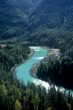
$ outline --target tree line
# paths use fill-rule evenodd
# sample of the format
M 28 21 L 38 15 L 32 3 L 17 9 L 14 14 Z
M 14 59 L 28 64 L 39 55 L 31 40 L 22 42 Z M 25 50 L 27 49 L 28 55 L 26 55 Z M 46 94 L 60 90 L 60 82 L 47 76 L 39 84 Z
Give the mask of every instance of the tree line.
M 73 99 L 71 93 L 70 95 L 70 91 L 67 96 L 66 94 L 66 91 L 63 92 L 65 93 L 60 92 L 59 88 L 57 92 L 54 86 L 49 89 L 47 93 L 45 89 L 46 88 L 43 88 L 39 86 L 35 86 L 34 84 L 30 84 L 30 83 L 26 86 L 22 83 L 20 83 L 16 82 L 18 81 L 14 82 L 11 86 L 10 83 L 2 81 L 0 81 L 0 106 L 2 110 L 73 110 Z
M 73 83 L 73 60 L 69 57 L 60 57 L 62 58 L 48 61 L 48 63 L 47 64 L 43 63 L 42 62 L 38 68 L 37 76 L 42 79 L 48 81 L 50 81 L 57 85 L 62 86 L 69 89 L 73 89 L 73 85 L 72 87 Z
M 10 73 L 12 72 L 10 71 L 12 66 L 21 62 L 23 58 L 25 59 L 29 57 L 28 56 L 30 52 L 29 48 L 27 46 L 26 48 L 22 46 L 16 45 L 18 46 L 15 45 L 11 46 L 7 46 L 3 48 L 1 46 L 0 50 L 0 54 L 1 52 L 0 57 L 0 108 L 3 110 L 73 110 L 73 98 L 70 92 L 69 92 L 67 96 L 66 91 L 62 92 L 61 93 L 60 89 L 56 90 L 54 86 L 47 90 L 49 91 L 44 90 L 46 89 L 40 86 L 36 86 L 33 84 L 28 83 L 26 86 L 23 82 L 19 82 L 15 76 L 14 78 L 14 74 Z M 43 66 L 40 68 L 44 67 L 43 72 L 46 67 L 47 66 Z M 23 57 L 24 54 L 26 57 Z M 18 60 L 15 59 L 17 58 Z

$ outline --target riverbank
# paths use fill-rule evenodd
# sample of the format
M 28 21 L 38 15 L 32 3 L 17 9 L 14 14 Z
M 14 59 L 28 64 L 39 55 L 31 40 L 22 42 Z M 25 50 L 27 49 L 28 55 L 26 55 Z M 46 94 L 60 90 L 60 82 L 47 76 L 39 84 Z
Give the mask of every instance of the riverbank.
M 16 69 L 20 64 L 24 63 L 29 59 L 30 59 L 30 56 L 31 58 L 34 53 L 34 50 L 32 49 L 29 50 L 31 51 L 26 60 L 23 59 L 21 63 L 19 64 L 17 64 L 13 67 L 11 69 L 11 73 L 12 73 L 14 77 L 16 77 L 15 72 L 16 74 Z M 30 48 L 30 47 L 29 46 L 29 48 Z
M 40 61 L 38 63 L 34 64 L 31 70 L 30 69 L 30 73 L 32 76 L 33 77 L 40 80 L 40 81 L 45 82 L 49 85 L 48 88 L 49 86 L 48 90 L 49 89 L 53 86 L 55 86 L 56 90 L 58 90 L 58 87 L 60 91 L 63 92 L 66 90 L 66 94 L 68 94 L 69 90 L 65 88 L 62 86 L 55 84 L 54 80 L 48 79 L 48 81 L 44 81 L 40 78 L 37 77 L 37 71 L 41 63 L 42 61 L 42 63 L 46 63 L 50 60 L 55 60 L 53 59 L 58 58 L 59 60 L 60 56 L 60 50 L 58 49 L 52 49 L 44 47 L 42 48 L 45 48 L 47 50 L 47 54 L 46 57 L 45 57 Z M 70 89 L 72 95 L 73 97 L 73 93 Z M 37 83 L 38 83 L 38 82 L 37 81 Z
M 37 79 L 38 79 L 37 74 L 38 69 L 42 61 L 42 63 L 48 63 L 49 60 L 53 60 L 57 58 L 59 59 L 60 57 L 60 50 L 58 49 L 53 49 L 46 47 L 41 47 L 47 50 L 47 54 L 46 57 L 45 57 L 40 61 L 38 63 L 34 64 L 31 70 L 30 71 L 31 76 Z M 52 86 L 56 86 L 55 87 L 57 91 L 59 86 L 60 90 L 61 91 L 63 92 L 65 89 L 66 88 L 56 85 L 53 81 L 52 82 L 49 78 L 48 81 L 42 81 L 41 77 L 39 80 L 43 82 L 45 82 L 49 85 L 49 89 L 48 87 L 49 90 Z M 68 90 L 67 91 L 68 93 Z
M 23 81 L 23 82 L 26 86 L 28 83 L 29 82 L 35 84 L 36 86 L 40 85 L 38 86 L 42 87 L 46 89 L 46 91 L 52 87 L 54 84 L 57 91 L 58 89 L 58 85 L 56 86 L 52 81 L 51 82 L 49 78 L 49 81 L 45 81 L 37 77 L 36 70 L 37 72 L 37 68 L 41 62 L 41 60 L 44 64 L 46 62 L 47 64 L 48 58 L 50 61 L 50 57 L 53 61 L 52 56 L 55 58 L 60 58 L 60 50 L 58 49 L 52 49 L 48 48 L 48 50 L 43 47 L 32 47 L 32 49 L 34 53 L 33 55 L 32 53 L 32 57 L 29 57 L 29 60 L 25 60 L 27 61 L 23 63 L 16 68 L 16 75 L 17 79 L 21 82 Z M 60 87 L 60 91 L 64 92 L 65 89 L 62 87 Z
M 47 50 L 47 54 L 45 58 L 44 56 L 43 60 L 42 58 L 41 61 L 37 62 L 39 63 L 34 64 L 31 70 L 30 69 L 30 73 L 33 77 L 38 78 L 37 75 L 37 71 L 41 63 L 46 63 L 44 64 L 48 63 L 49 60 L 54 60 L 56 58 L 60 58 L 60 50 L 58 49 L 52 49 L 48 47 L 42 47 L 42 46 L 40 47 L 46 50 Z M 50 80 L 50 82 L 51 82 L 51 81 Z

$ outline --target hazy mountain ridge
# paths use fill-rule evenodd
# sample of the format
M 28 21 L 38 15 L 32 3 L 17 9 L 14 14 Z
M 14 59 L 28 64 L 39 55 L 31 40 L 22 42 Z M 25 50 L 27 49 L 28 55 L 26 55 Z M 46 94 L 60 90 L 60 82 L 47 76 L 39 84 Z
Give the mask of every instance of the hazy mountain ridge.
M 2 39 L 14 37 L 19 37 L 20 40 L 23 41 L 29 42 L 29 44 L 34 45 L 47 45 L 55 47 L 59 47 L 63 50 L 68 48 L 69 50 L 67 51 L 69 51 L 73 50 L 69 48 L 73 48 L 71 44 L 73 43 L 73 8 L 73 1 L 71 0 L 55 0 L 55 3 L 54 0 L 37 0 L 39 1 L 33 0 L 28 0 L 28 3 L 27 0 L 22 0 L 22 2 L 19 1 L 21 0 L 12 0 L 14 1 L 9 0 L 5 1 L 6 0 L 1 0 L 0 3 L 0 40 L 2 37 Z M 65 44 L 67 44 L 67 45 L 65 48 Z M 72 53 L 71 51 L 70 55 Z
M 20 1 L 22 0 L 1 0 L 0 3 L 0 38 L 3 39 L 9 38 L 12 37 L 16 37 L 22 35 L 25 31 L 29 24 L 29 21 L 28 16 L 32 10 L 32 9 L 34 5 L 34 4 L 33 0 L 27 0 L 29 1 L 25 0 Z M 35 4 L 36 6 L 36 3 Z
M 46 25 L 51 28 L 56 27 L 64 27 L 71 28 L 72 24 L 73 26 L 73 20 L 72 22 L 73 16 L 73 12 L 72 14 L 73 8 L 73 1 L 71 0 L 55 0 L 55 3 L 54 0 L 45 0 L 47 1 L 43 0 L 39 7 L 31 14 L 31 24 L 35 25 L 33 26 L 35 27 L 41 25 L 43 26 Z
M 54 0 L 43 0 L 41 3 L 30 16 L 30 21 L 31 25 L 30 26 L 31 32 L 30 37 L 26 40 L 29 40 L 30 44 L 41 45 L 47 45 L 51 47 L 58 48 L 60 48 L 63 53 L 67 56 L 68 55 L 73 58 L 73 44 L 72 46 L 73 42 L 73 1 L 71 0 L 55 0 L 55 3 Z
M 23 7 L 21 7 L 21 5 L 15 0 L 12 1 L 8 0 L 9 1 L 4 0 L 2 1 L 0 1 L 0 32 L 1 34 L 0 35 L 5 38 L 6 37 L 12 36 L 18 33 L 17 32 L 17 31 L 22 29 L 24 23 L 25 28 L 26 27 L 28 20 L 27 14 L 26 13 L 26 9 L 25 12 Z

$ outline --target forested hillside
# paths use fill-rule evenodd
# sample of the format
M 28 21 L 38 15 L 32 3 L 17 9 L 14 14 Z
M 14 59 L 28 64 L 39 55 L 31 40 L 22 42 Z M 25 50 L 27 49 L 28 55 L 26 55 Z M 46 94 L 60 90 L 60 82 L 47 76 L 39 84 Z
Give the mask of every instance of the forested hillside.
M 0 3 L 0 40 L 4 40 L 4 41 L 8 39 L 12 42 L 16 41 L 20 42 L 19 41 L 23 42 L 27 45 L 44 45 L 55 48 L 59 48 L 61 51 L 61 56 L 65 56 L 70 57 L 73 61 L 73 1 L 71 0 L 55 0 L 55 3 L 54 0 L 38 0 L 37 2 L 32 0 L 28 0 L 28 3 L 26 0 L 22 0 L 22 2 L 19 1 L 21 0 L 12 0 L 14 1 L 9 0 L 5 1 L 6 0 L 1 0 Z M 10 39 L 14 37 L 16 39 L 12 40 L 14 39 Z
M 28 46 L 29 45 L 45 45 L 56 48 L 60 48 L 61 52 L 65 55 L 67 55 L 71 57 L 73 57 L 73 45 L 72 47 L 73 41 L 73 1 L 71 0 L 55 0 L 55 3 L 54 0 L 37 0 L 39 1 L 28 0 L 28 3 L 26 0 L 22 0 L 22 2 L 19 1 L 21 0 L 17 0 L 9 1 L 11 0 L 4 1 L 6 0 L 1 0 L 0 3 L 0 23 L 0 40 L 10 39 L 14 37 L 16 42 L 16 40 L 18 40 L 22 42 L 26 42 Z
M 43 0 L 40 5 L 39 7 L 38 5 L 38 8 L 34 10 L 34 11 L 31 15 L 31 24 L 34 24 L 35 28 L 40 26 L 44 26 L 45 28 L 45 26 L 49 28 L 58 28 L 56 27 L 60 28 L 63 27 L 61 28 L 71 29 L 72 28 L 73 20 L 72 22 L 73 16 L 73 12 L 72 14 L 73 6 L 73 1 L 71 0 L 55 0 L 55 3 L 54 0 L 45 0 L 47 1 Z
M 44 45 L 45 45 L 56 48 L 60 48 L 62 53 L 63 52 L 66 55 L 70 55 L 68 56 L 73 57 L 73 44 L 72 46 L 73 42 L 73 1 L 71 0 L 55 0 L 55 3 L 54 0 L 43 0 L 42 2 L 35 11 L 31 14 L 30 19 L 31 25 L 30 27 L 32 32 L 31 32 L 30 36 L 27 40 L 32 44 L 41 45 L 39 44 Z M 34 40 L 35 39 L 37 40 Z
M 30 54 L 30 49 L 29 48 L 24 46 L 24 45 L 17 44 L 13 45 L 15 44 L 11 45 L 0 45 L 0 81 L 4 80 L 2 81 L 8 81 L 12 79 L 12 73 L 15 74 L 14 70 L 11 74 L 11 70 L 13 66 L 14 67 L 19 64 L 23 62 L 23 60 L 26 60 L 27 59 L 29 54 Z
M 4 39 L 14 37 L 15 36 L 16 37 L 22 33 L 24 31 L 22 30 L 24 25 L 25 27 L 25 29 L 28 23 L 28 18 L 26 12 L 28 10 L 24 10 L 26 9 L 26 7 L 22 7 L 22 5 L 16 1 L 14 0 L 13 1 L 9 0 L 1 0 L 0 3 L 0 39 Z
M 9 0 L 0 0 L 0 40 L 3 40 L 8 39 L 14 37 L 21 37 L 22 35 L 24 36 L 26 30 L 30 23 L 29 22 L 29 15 L 32 11 L 34 8 L 35 6 L 35 9 L 38 4 L 39 4 L 39 0 L 34 2 L 33 0 L 11 0 L 13 1 Z
M 0 80 L 0 106 L 2 110 L 73 110 L 73 99 L 71 95 L 70 96 L 70 92 L 67 97 L 66 95 L 66 92 L 62 93 L 58 90 L 57 92 L 56 90 L 53 86 L 50 90 L 48 90 L 47 94 L 46 91 L 44 90 L 45 89 L 38 86 L 37 88 L 35 85 L 31 84 L 31 85 L 29 84 L 28 86 L 24 86 L 24 85 L 19 83 L 16 81 L 14 81 L 12 85 L 7 82 L 6 83 L 2 81 L 2 83 Z
M 57 91 L 53 85 L 47 92 L 44 87 L 36 86 L 33 84 L 28 83 L 27 86 L 22 82 L 21 81 L 20 83 L 15 74 L 15 67 L 27 59 L 31 51 L 26 45 L 48 46 L 53 48 L 57 48 L 61 50 L 61 54 L 59 59 L 52 60 L 48 60 L 47 63 L 41 63 L 41 64 L 37 69 L 37 77 L 41 79 L 49 82 L 54 85 L 61 86 L 62 86 L 68 89 L 73 89 L 73 0 L 0 0 L 0 109 L 3 110 L 73 110 L 73 97 L 72 95 L 73 93 L 69 91 L 69 92 L 65 90 L 61 92 L 59 87 Z
M 72 96 L 70 92 L 67 93 L 66 89 L 63 94 L 61 91 L 60 93 L 60 89 L 59 87 L 57 91 L 54 86 L 52 87 L 46 92 L 45 88 L 44 88 L 40 86 L 36 86 L 33 84 L 28 83 L 26 87 L 22 81 L 21 83 L 18 81 L 14 71 L 11 71 L 11 68 L 16 65 L 22 62 L 22 60 L 28 58 L 29 53 L 30 55 L 30 50 L 29 48 L 24 46 L 24 45 L 14 44 L 6 45 L 2 44 L 1 46 L 0 44 L 0 109 L 5 110 L 73 110 L 73 100 Z
M 43 80 L 47 81 L 52 84 L 63 87 L 70 90 L 73 90 L 73 62 L 71 58 L 67 57 L 61 57 L 60 59 L 56 59 L 55 57 L 55 59 L 51 57 L 51 59 L 47 60 L 47 63 L 41 63 L 39 67 L 36 69 L 38 70 L 37 73 L 38 78 L 42 79 Z

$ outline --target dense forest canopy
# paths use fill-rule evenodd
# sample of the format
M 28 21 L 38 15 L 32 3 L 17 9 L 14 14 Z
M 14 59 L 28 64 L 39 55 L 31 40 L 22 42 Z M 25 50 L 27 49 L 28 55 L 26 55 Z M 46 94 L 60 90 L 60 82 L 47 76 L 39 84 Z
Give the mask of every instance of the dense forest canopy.
M 71 0 L 55 0 L 55 3 L 54 0 L 40 0 L 36 1 L 31 0 L 25 1 L 27 0 L 22 0 L 21 4 L 20 1 L 21 0 L 15 0 L 11 1 L 9 0 L 9 2 L 4 0 L 1 0 L 0 3 L 0 28 L 0 39 L 3 40 L 8 39 L 12 42 L 16 41 L 20 41 L 23 42 L 28 45 L 44 45 L 56 48 L 60 48 L 62 53 L 65 55 L 72 57 L 73 57 L 73 21 L 73 1 Z M 26 5 L 27 3 L 28 5 L 28 6 Z M 29 12 L 30 9 L 30 14 Z M 12 38 L 14 39 L 11 39 Z
M 60 92 L 60 88 L 59 87 L 57 91 L 54 86 L 49 89 L 47 93 L 45 89 L 46 88 L 41 88 L 40 86 L 36 86 L 33 84 L 29 84 L 29 82 L 27 86 L 25 86 L 22 81 L 21 84 L 17 79 L 14 71 L 12 71 L 12 67 L 13 67 L 21 63 L 27 59 L 31 51 L 30 50 L 26 45 L 33 45 L 48 46 L 54 48 L 59 48 L 61 52 L 61 58 L 57 59 L 51 61 L 51 60 L 46 63 L 41 63 L 41 64 L 38 68 L 37 77 L 46 81 L 50 81 L 53 84 L 55 84 L 59 86 L 62 86 L 69 89 L 73 89 L 73 0 L 0 0 L 0 52 L 0 108 L 3 110 L 73 110 L 73 98 L 70 92 L 68 93 L 67 94 L 66 89 L 64 92 Z
M 12 67 L 16 65 L 21 63 L 23 60 L 27 59 L 29 54 L 30 54 L 30 50 L 29 48 L 24 46 L 25 45 L 17 44 L 11 44 L 7 45 L 1 44 L 0 47 L 0 106 L 2 110 L 33 110 L 73 110 L 73 100 L 72 96 L 70 92 L 68 94 L 65 89 L 64 93 L 60 92 L 60 89 L 56 90 L 54 86 L 52 87 L 46 92 L 45 88 L 44 88 L 40 86 L 36 86 L 33 84 L 28 83 L 26 86 L 25 86 L 23 82 L 19 82 L 17 79 L 15 74 L 11 70 Z
M 0 47 L 0 80 L 10 80 L 11 78 L 10 79 L 11 75 L 10 76 L 11 72 L 11 68 L 14 67 L 19 64 L 23 62 L 22 61 L 27 59 L 29 54 L 30 54 L 30 49 L 29 48 L 24 46 L 25 45 L 17 44 L 13 45 L 15 44 L 7 45 L 5 45 L 1 44 Z
M 73 91 L 73 85 L 72 87 L 73 83 L 73 60 L 69 57 L 61 57 L 60 59 L 56 59 L 47 61 L 47 64 L 41 62 L 40 66 L 36 69 L 38 69 L 37 74 L 38 78 L 39 78 L 46 81 L 50 82 L 52 84 L 53 83 L 55 85 L 61 86 L 67 88 L 68 89 L 72 89 Z

